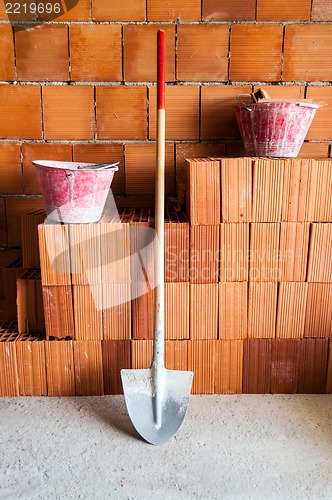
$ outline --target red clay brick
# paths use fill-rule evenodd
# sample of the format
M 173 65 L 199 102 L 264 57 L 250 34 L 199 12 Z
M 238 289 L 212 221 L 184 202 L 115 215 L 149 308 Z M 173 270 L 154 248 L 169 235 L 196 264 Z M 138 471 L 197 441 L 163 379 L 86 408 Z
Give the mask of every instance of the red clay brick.
M 44 86 L 42 93 L 44 120 L 44 127 L 45 139 L 79 140 L 86 139 L 93 139 L 95 127 L 94 108 L 94 91 L 92 86 Z
M 256 394 L 269 393 L 271 384 L 271 339 L 250 339 L 245 341 L 244 340 L 243 363 L 243 393 L 252 394 Z
M 68 2 L 60 2 L 62 7 L 60 14 L 56 18 L 54 14 L 54 10 L 49 14 L 46 12 L 38 15 L 38 20 L 41 21 L 88 21 L 90 20 L 90 0 L 78 0 L 75 6 L 71 8 L 67 9 L 66 5 L 71 6 L 74 2 L 71 0 L 66 1 Z M 63 8 L 63 4 L 65 4 L 65 9 Z
M 40 194 L 40 190 L 36 173 L 36 168 L 32 163 L 33 160 L 43 159 L 48 160 L 72 161 L 72 146 L 68 144 L 38 143 L 25 143 L 22 145 L 23 161 L 23 179 L 24 185 L 23 190 L 24 194 Z
M 232 0 L 223 0 L 222 4 L 219 0 L 203 0 L 203 6 L 202 19 L 206 21 L 251 21 L 255 20 L 256 0 L 238 0 L 235 2 Z
M 0 85 L 0 107 L 1 111 L 0 132 L 0 137 L 19 139 L 40 139 L 42 135 L 41 124 L 40 90 L 39 86 L 26 85 L 22 86 L 6 85 Z
M 332 115 L 330 111 L 332 103 L 332 87 L 318 86 L 310 86 L 307 90 L 307 98 L 313 99 L 313 102 L 324 102 L 328 105 L 319 109 L 318 109 L 312 123 L 306 136 L 306 140 L 327 140 L 331 139 L 332 121 Z
M 181 143 L 176 145 L 176 182 L 177 186 L 185 182 L 185 160 L 191 158 L 218 157 L 225 155 L 225 145 L 221 143 Z
M 91 162 L 100 162 L 107 161 L 114 162 L 119 161 L 120 163 L 118 167 L 119 169 L 115 174 L 111 187 L 113 195 L 125 195 L 125 183 L 124 160 L 123 146 L 120 144 L 73 144 L 73 157 L 74 161 Z
M 187 0 L 185 3 L 181 0 L 169 0 L 166 2 L 163 0 L 148 0 L 147 5 L 147 13 L 148 21 L 201 21 L 201 0 Z
M 199 86 L 168 86 L 166 89 L 166 139 L 173 140 L 187 140 L 199 138 Z M 149 87 L 149 139 L 155 140 L 156 136 L 156 87 Z
M 174 25 L 126 25 L 123 30 L 124 42 L 124 79 L 127 81 L 156 81 L 156 77 L 157 73 L 156 68 L 156 34 L 159 29 L 165 30 L 165 57 L 166 81 L 174 81 L 175 77 L 175 29 Z
M 263 81 L 280 81 L 283 31 L 282 25 L 268 25 L 264 24 L 258 25 L 247 25 L 239 24 L 232 26 L 231 36 L 230 65 L 230 79 L 240 81 L 260 80 Z
M 70 26 L 70 52 L 71 80 L 84 81 L 122 81 L 122 50 L 121 25 L 95 25 L 74 25 Z
M 256 19 L 259 21 L 288 21 L 293 20 L 297 21 L 304 20 L 310 20 L 311 0 L 292 0 L 292 2 L 285 0 L 278 0 L 278 2 L 272 2 L 269 0 L 257 0 L 257 10 Z
M 43 202 L 41 198 L 30 197 L 24 198 L 17 198 L 7 197 L 6 200 L 7 228 L 8 236 L 8 246 L 21 246 L 21 215 L 30 211 L 38 209 L 43 207 Z
M 303 143 L 303 145 L 298 155 L 299 158 L 317 158 L 328 157 L 328 152 L 329 148 L 327 143 L 323 143 L 316 142 L 312 143 L 306 142 L 308 143 Z
M 22 30 L 16 27 L 15 34 L 16 62 L 17 79 L 23 81 L 60 81 L 69 79 L 68 56 L 68 31 L 65 25 L 47 25 L 43 26 L 38 26 L 28 30 Z
M 16 143 L 0 143 L 0 182 L 1 190 L 2 194 L 22 194 L 22 178 L 20 162 L 20 145 Z
M 147 121 L 146 98 L 146 87 L 131 87 L 115 86 L 113 87 L 97 87 L 96 91 L 97 107 L 97 131 L 98 139 L 115 139 L 142 140 L 147 138 Z
M 146 21 L 146 0 L 126 0 L 126 2 L 111 2 L 108 0 L 92 0 L 92 19 L 98 21 Z
M 227 25 L 181 25 L 178 27 L 177 50 L 177 80 L 184 81 L 228 81 L 228 49 L 229 29 Z
M 5 25 L 0 25 L 0 37 L 1 53 L 0 76 L 0 80 L 14 80 L 14 46 L 13 35 L 11 26 Z
M 0 245 L 2 246 L 6 246 L 7 244 L 7 228 L 6 219 L 5 202 L 5 198 L 0 197 Z M 1 289 L 2 281 L 0 281 L 0 297 L 1 295 Z
M 155 192 L 156 155 L 156 144 L 128 144 L 125 146 L 126 166 L 126 195 L 153 195 Z M 165 187 L 166 193 L 173 194 L 174 192 L 174 144 L 167 144 L 165 150 Z
M 332 21 L 332 5 L 330 1 L 331 0 L 313 0 L 312 2 L 311 19 L 313 21 Z
M 285 29 L 284 56 L 284 61 L 282 77 L 284 81 L 330 81 L 332 78 L 332 26 L 323 24 L 317 25 L 312 25 L 304 24 L 302 25 L 287 25 Z
M 234 106 L 238 105 L 237 94 L 247 94 L 251 92 L 251 86 L 203 86 L 201 90 L 201 127 L 200 138 L 208 140 L 215 139 L 235 139 L 240 138 L 240 134 L 234 110 Z
M 11 5 L 7 6 L 7 2 L 1 2 L 0 7 L 0 20 L 11 21 L 27 21 L 34 20 L 34 14 L 29 10 L 31 9 L 27 9 L 27 12 L 24 12 L 24 7 L 17 9 L 13 6 L 15 2 L 9 2 L 10 4 Z M 19 3 L 22 5 L 23 2 Z M 16 11 L 18 12 L 13 12 Z

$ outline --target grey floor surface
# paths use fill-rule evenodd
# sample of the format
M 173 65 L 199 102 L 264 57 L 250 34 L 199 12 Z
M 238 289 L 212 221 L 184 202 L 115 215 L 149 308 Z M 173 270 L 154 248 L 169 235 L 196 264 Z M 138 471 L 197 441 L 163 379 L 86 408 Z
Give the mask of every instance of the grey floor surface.
M 147 500 L 151 499 L 174 500 L 205 499 L 299 499 L 332 498 L 332 395 L 239 395 L 234 396 L 191 396 L 189 409 L 183 425 L 176 436 L 163 446 L 155 447 L 142 441 L 136 434 L 127 415 L 122 396 L 67 398 L 0 398 L 1 429 L 0 438 L 0 499 L 130 499 Z

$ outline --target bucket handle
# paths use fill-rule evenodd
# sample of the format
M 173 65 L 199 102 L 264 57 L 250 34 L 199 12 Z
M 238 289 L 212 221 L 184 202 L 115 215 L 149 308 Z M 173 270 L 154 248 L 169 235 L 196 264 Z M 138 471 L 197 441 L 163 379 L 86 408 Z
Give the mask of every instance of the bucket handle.
M 252 107 L 246 102 L 243 100 L 241 99 L 245 97 L 247 98 L 250 98 L 251 102 L 253 105 L 252 98 L 251 94 L 238 94 L 237 97 L 238 101 L 247 108 L 247 110 L 251 112 L 252 111 Z

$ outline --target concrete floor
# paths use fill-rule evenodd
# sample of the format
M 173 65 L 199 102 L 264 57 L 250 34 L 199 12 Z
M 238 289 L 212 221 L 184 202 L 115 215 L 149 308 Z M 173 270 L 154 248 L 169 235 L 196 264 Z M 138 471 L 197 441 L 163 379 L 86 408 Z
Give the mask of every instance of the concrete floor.
M 234 396 L 191 396 L 190 405 L 186 418 L 176 437 L 161 447 L 150 446 L 138 438 L 127 415 L 122 396 L 67 398 L 0 398 L 1 429 L 0 440 L 0 499 L 136 499 L 140 500 L 159 499 L 165 500 L 218 499 L 297 499 L 332 498 L 332 396 L 328 395 L 238 395 Z

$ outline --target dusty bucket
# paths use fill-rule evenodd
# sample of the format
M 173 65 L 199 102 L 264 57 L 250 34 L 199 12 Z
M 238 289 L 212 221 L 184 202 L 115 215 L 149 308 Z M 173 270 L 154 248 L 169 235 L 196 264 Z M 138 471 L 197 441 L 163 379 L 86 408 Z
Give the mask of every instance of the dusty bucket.
M 118 169 L 117 164 L 103 164 L 102 168 L 97 168 L 97 164 L 93 164 L 77 162 L 70 162 L 39 160 L 31 162 L 36 166 L 36 170 L 39 183 L 44 202 L 46 214 L 52 220 L 65 223 L 84 223 L 95 222 L 99 220 L 102 214 L 112 181 L 114 174 Z
M 318 104 L 299 102 L 270 100 L 249 104 L 242 103 L 235 108 L 236 116 L 238 124 L 246 152 L 250 156 L 285 157 L 297 157 L 316 112 L 320 105 Z

